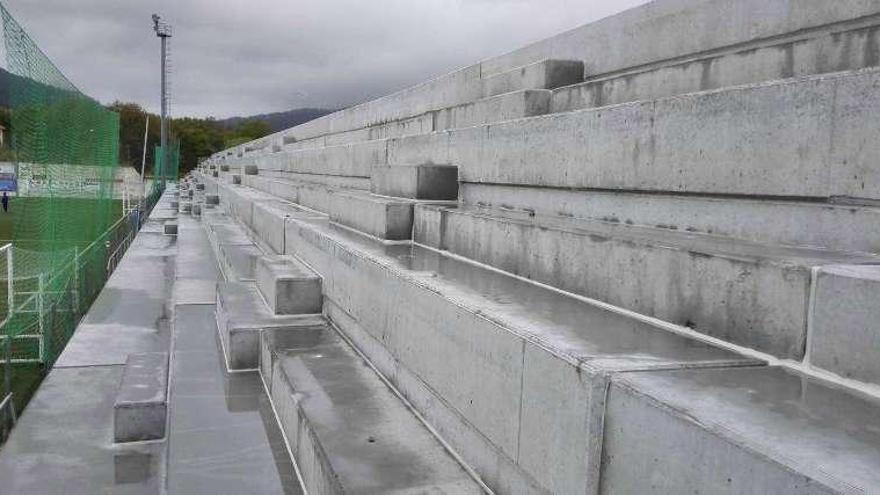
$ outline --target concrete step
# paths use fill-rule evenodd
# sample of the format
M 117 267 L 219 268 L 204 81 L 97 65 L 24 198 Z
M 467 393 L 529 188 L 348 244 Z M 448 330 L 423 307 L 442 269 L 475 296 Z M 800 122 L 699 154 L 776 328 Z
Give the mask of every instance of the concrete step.
M 130 353 L 126 361 L 114 404 L 114 442 L 133 442 L 165 438 L 168 401 L 167 395 L 169 362 L 167 352 Z
M 499 208 L 543 215 L 590 219 L 664 228 L 675 230 L 720 235 L 764 243 L 870 252 L 880 252 L 880 208 L 873 206 L 790 200 L 773 200 L 761 198 L 740 198 L 628 192 L 587 191 L 478 184 L 461 184 L 461 202 L 468 205 Z
M 396 240 L 410 239 L 412 234 L 413 210 L 413 202 L 405 199 L 397 199 L 360 192 L 334 191 L 331 196 L 330 207 L 330 220 L 352 228 L 381 239 Z
M 371 192 L 381 195 L 394 197 L 433 200 L 458 200 L 458 172 L 455 166 L 431 164 L 420 164 L 407 166 L 374 166 L 371 175 Z
M 446 163 L 458 166 L 461 182 L 594 190 L 649 191 L 713 195 L 827 199 L 838 196 L 880 200 L 880 174 L 873 165 L 880 159 L 880 145 L 873 137 L 880 129 L 880 122 L 874 117 L 880 109 L 876 88 L 880 82 L 880 70 L 863 70 L 706 92 L 656 100 L 538 117 L 421 136 L 392 139 L 388 143 L 388 164 Z
M 322 285 L 321 278 L 295 257 L 287 255 L 270 255 L 261 257 L 257 260 L 256 275 L 256 285 L 274 314 L 278 315 L 322 313 Z
M 811 365 L 849 379 L 880 385 L 880 305 L 880 266 L 850 265 L 832 265 L 822 267 L 816 275 L 812 296 L 810 330 L 807 346 L 807 359 Z
M 296 194 L 296 187 L 302 184 L 309 184 L 334 188 L 368 190 L 370 186 L 369 178 L 363 177 L 353 177 L 312 174 L 293 173 L 280 171 L 265 171 L 258 176 L 246 177 L 243 184 L 291 201 L 295 200 L 292 196 Z
M 508 275 L 413 245 L 387 245 L 331 224 L 299 219 L 288 222 L 287 247 L 324 277 L 325 312 L 391 381 L 494 490 L 503 493 L 547 492 L 558 493 L 586 493 L 598 483 L 605 390 L 610 375 L 627 371 L 753 365 L 758 362 Z
M 370 167 L 374 164 L 385 163 L 386 140 L 369 141 L 333 146 L 329 146 L 317 149 L 307 149 L 291 151 L 284 151 L 252 158 L 246 162 L 255 164 L 261 170 L 273 170 L 293 173 L 314 174 L 354 177 L 369 177 Z
M 833 493 L 874 493 L 880 485 L 880 401 L 865 398 L 828 383 L 805 377 L 778 367 L 697 371 L 681 370 L 658 373 L 628 373 L 615 376 L 608 394 L 605 433 L 603 446 L 602 493 L 772 493 L 776 494 Z
M 877 30 L 878 19 L 857 20 L 826 29 L 798 33 L 766 41 L 759 46 L 742 46 L 633 69 L 588 80 L 582 83 L 557 89 L 553 92 L 551 112 L 562 112 L 642 100 L 651 100 L 659 98 L 741 85 L 876 66 L 880 60 L 864 56 L 880 39 Z
M 217 288 L 216 315 L 217 325 L 223 347 L 226 365 L 229 370 L 252 370 L 258 368 L 260 348 L 260 332 L 268 328 L 295 329 L 301 327 L 308 327 L 320 322 L 320 317 L 313 315 L 276 315 L 269 308 L 253 282 L 219 282 Z
M 841 263 L 880 263 L 879 255 L 775 246 L 723 237 L 607 222 L 536 216 L 495 209 L 461 207 L 433 212 L 415 222 L 415 240 L 531 279 L 694 329 L 723 340 L 788 359 L 802 360 L 807 336 L 810 293 L 814 278 L 813 267 Z
M 529 89 L 552 89 L 582 82 L 584 77 L 584 65 L 582 61 L 576 60 L 563 60 L 545 59 L 483 78 L 483 95 L 487 97 Z
M 240 245 L 242 244 L 220 244 L 218 252 L 219 256 L 219 262 L 226 279 L 232 281 L 247 281 L 252 282 L 256 280 L 256 272 L 257 260 L 265 254 L 259 247 L 254 244 Z
M 326 218 L 327 216 L 313 210 L 306 209 L 286 201 L 271 200 L 273 201 L 255 203 L 253 210 L 253 221 L 249 226 L 252 230 L 254 235 L 264 242 L 276 253 L 284 253 L 285 249 L 284 242 L 284 225 L 288 218 Z
M 261 369 L 301 472 L 306 490 L 316 493 L 426 493 L 473 494 L 484 493 L 480 486 L 375 373 L 329 326 L 305 332 L 286 332 L 268 331 L 264 333 Z
M 434 124 L 432 131 L 437 131 L 481 125 L 547 114 L 550 110 L 551 91 L 543 89 L 523 89 L 481 99 L 474 102 L 443 109 L 432 112 Z

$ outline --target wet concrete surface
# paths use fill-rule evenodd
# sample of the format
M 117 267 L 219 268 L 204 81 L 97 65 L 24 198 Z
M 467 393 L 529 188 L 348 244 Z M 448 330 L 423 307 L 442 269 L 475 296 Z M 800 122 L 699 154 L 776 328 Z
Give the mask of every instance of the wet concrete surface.
M 272 344 L 286 346 L 277 349 L 275 373 L 283 373 L 284 378 L 273 378 L 273 397 L 296 396 L 296 412 L 285 416 L 285 428 L 299 443 L 296 447 L 301 459 L 308 461 L 308 451 L 317 450 L 323 451 L 320 470 L 310 463 L 305 463 L 304 479 L 312 486 L 336 486 L 336 492 L 364 494 L 373 493 L 441 493 L 476 494 L 484 492 L 363 360 L 327 325 L 324 329 L 313 328 L 305 332 L 275 331 L 270 339 Z
M 460 260 L 417 245 L 401 244 L 386 244 L 325 222 L 303 220 L 304 224 L 350 247 L 376 257 L 394 269 L 433 287 L 466 307 L 471 307 L 487 318 L 500 321 L 505 327 L 524 332 L 526 337 L 549 344 L 558 351 L 586 365 L 609 371 L 625 371 L 702 366 L 739 366 L 762 364 L 757 361 L 660 328 L 655 326 L 519 279 Z
M 794 493 L 876 493 L 880 484 L 880 418 L 877 399 L 864 398 L 849 390 L 778 367 L 621 374 L 616 377 L 610 393 L 605 456 L 609 459 L 604 475 L 609 485 L 627 493 L 668 492 L 682 493 L 698 485 L 706 493 L 789 493 L 782 489 L 770 490 L 771 483 L 761 479 L 769 471 L 768 464 L 791 477 L 799 477 Z M 685 471 L 673 465 L 683 454 L 693 459 Z M 703 429 L 727 446 L 719 449 L 714 440 L 693 432 L 694 428 Z M 730 446 L 741 448 L 753 457 L 747 460 Z M 679 473 L 674 479 L 665 475 L 669 470 Z M 644 475 L 631 477 L 633 469 Z M 777 482 L 782 477 L 777 474 L 771 478 Z
M 101 493 L 128 494 L 161 494 L 165 464 L 165 448 L 161 442 L 114 445 L 114 406 L 126 359 L 132 353 L 167 351 L 170 340 L 170 294 L 174 280 L 176 238 L 160 234 L 149 228 L 176 215 L 163 206 L 170 194 L 170 190 L 163 197 L 146 223 L 147 230 L 138 234 L 75 332 L 50 373 L 24 411 L 11 436 L 0 452 L 0 493 L 92 494 Z
M 217 262 L 206 235 L 197 221 L 182 216 L 179 238 L 180 258 L 194 263 L 183 272 L 179 270 L 175 289 L 178 299 L 174 311 L 170 407 L 166 489 L 170 494 L 303 494 L 269 401 L 258 373 L 226 373 L 216 325 L 214 304 L 205 304 L 208 288 L 217 284 Z
M 164 351 L 168 349 L 169 336 L 170 304 L 169 295 L 174 283 L 175 261 L 174 252 L 176 248 L 174 238 L 150 233 L 141 233 L 137 237 L 80 324 L 56 363 L 58 367 L 124 364 L 128 353 Z
M 0 451 L 0 493 L 90 495 L 101 493 L 126 494 L 160 494 L 164 447 L 161 443 L 113 445 L 113 405 L 117 386 L 122 376 L 122 366 L 95 366 L 89 367 L 55 369 L 43 383 L 18 422 L 9 440 Z

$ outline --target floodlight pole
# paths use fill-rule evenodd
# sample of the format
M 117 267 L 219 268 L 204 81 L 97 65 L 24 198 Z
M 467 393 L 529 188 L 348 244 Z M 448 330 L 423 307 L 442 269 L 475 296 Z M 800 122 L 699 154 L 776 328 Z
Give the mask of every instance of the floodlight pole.
M 171 30 L 171 26 L 163 22 L 158 14 L 152 14 L 154 29 L 161 42 L 161 116 L 160 137 L 161 153 L 160 162 L 162 171 L 160 180 L 161 188 L 164 189 L 166 184 L 166 175 L 169 157 L 168 142 L 167 104 L 168 100 L 167 89 L 167 41 L 172 35 Z

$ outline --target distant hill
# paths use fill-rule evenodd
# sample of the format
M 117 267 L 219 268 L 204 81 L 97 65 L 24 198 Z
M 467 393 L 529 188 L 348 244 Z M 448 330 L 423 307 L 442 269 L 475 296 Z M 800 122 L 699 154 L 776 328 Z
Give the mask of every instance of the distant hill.
M 255 120 L 266 122 L 274 132 L 280 131 L 315 119 L 336 111 L 329 109 L 307 108 L 300 108 L 286 111 L 262 114 L 244 117 L 233 117 L 215 121 L 221 126 L 228 129 L 234 128 L 235 126 L 244 121 Z

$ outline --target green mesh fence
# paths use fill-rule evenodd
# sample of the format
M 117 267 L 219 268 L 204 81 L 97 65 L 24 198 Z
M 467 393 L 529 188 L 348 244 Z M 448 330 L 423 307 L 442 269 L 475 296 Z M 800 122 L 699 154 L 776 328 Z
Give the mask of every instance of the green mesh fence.
M 4 322 L 0 336 L 0 376 L 0 402 L 12 391 L 15 408 L 20 410 L 46 372 L 59 356 L 84 313 L 97 296 L 113 268 L 139 227 L 142 214 L 148 208 L 145 202 L 127 212 L 122 209 L 122 187 L 115 188 L 119 149 L 119 116 L 80 92 L 46 56 L 4 7 L 0 4 L 8 71 L 12 74 L 9 89 L 11 119 L 6 156 L 14 157 L 12 163 L 0 163 L 1 168 L 15 171 L 17 188 L 7 194 L 8 210 L 0 212 L 0 244 L 11 243 L 11 248 L 0 249 L 0 316 Z M 0 436 L 2 440 L 8 414 L 0 406 Z M 155 202 L 162 190 L 154 188 L 149 196 Z
M 160 191 L 162 182 L 177 181 L 179 172 L 180 154 L 180 143 L 178 142 L 170 146 L 167 154 L 162 153 L 161 146 L 155 146 L 154 151 L 153 183 L 152 188 L 155 191 Z M 163 156 L 168 157 L 163 161 Z

